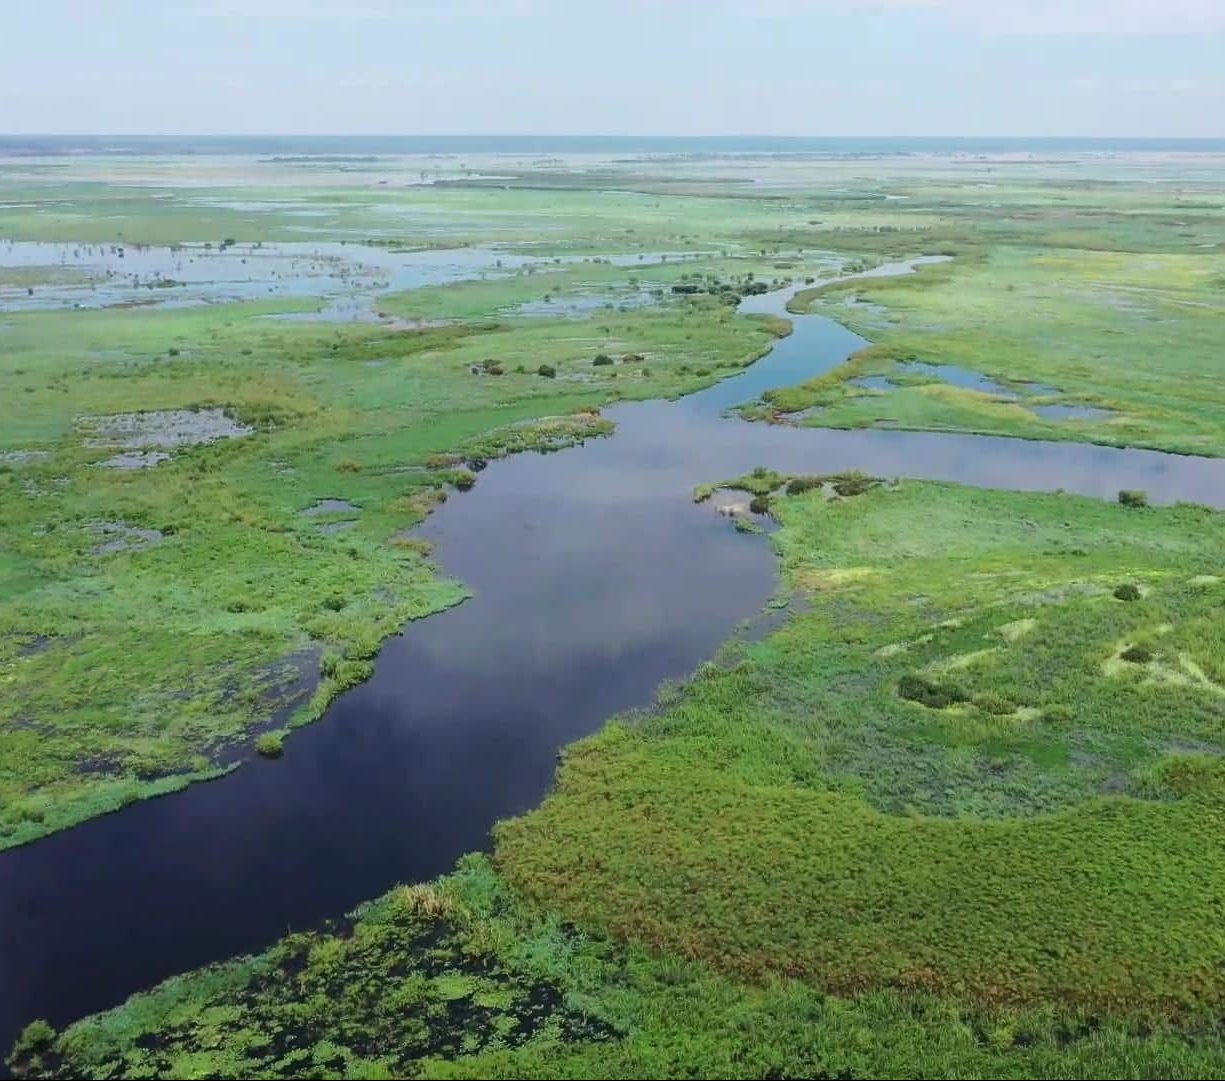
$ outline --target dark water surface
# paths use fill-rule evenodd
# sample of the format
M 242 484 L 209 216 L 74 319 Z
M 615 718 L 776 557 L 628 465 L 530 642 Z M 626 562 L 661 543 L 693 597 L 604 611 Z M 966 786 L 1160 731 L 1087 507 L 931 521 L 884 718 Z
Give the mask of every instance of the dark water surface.
M 707 507 L 691 503 L 692 487 L 766 464 L 784 471 L 824 472 L 848 469 L 1031 490 L 1059 488 L 1111 498 L 1120 487 L 1148 489 L 1153 499 L 1225 504 L 1225 460 L 986 437 L 881 431 L 840 432 L 746 423 L 720 417 L 723 409 L 834 366 L 864 343 L 829 319 L 796 316 L 794 333 L 745 373 L 678 402 L 623 405 L 610 409 L 617 435 L 550 456 L 525 455 L 489 464 L 473 491 L 453 498 L 422 527 L 443 567 L 474 589 L 473 600 L 410 626 L 385 645 L 372 680 L 339 698 L 322 721 L 291 736 L 283 760 L 252 762 L 224 779 L 130 807 L 0 856 L 0 1045 L 7 1047 L 23 1023 L 40 1015 L 58 1026 L 194 966 L 261 948 L 289 929 L 315 926 L 402 881 L 427 879 L 450 868 L 459 854 L 485 846 L 492 823 L 537 804 L 551 782 L 558 747 L 595 730 L 612 712 L 649 704 L 660 681 L 688 674 L 766 602 L 778 584 L 775 560 L 765 539 L 739 534 Z M 786 293 L 750 298 L 744 309 L 781 313 Z

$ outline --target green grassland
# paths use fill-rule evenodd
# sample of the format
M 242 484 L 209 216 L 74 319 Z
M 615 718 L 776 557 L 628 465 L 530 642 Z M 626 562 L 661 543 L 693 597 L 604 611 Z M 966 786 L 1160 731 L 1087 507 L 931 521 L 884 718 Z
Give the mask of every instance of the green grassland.
M 1129 237 L 1128 215 L 1117 214 L 1114 251 L 1083 237 L 1031 236 L 1021 230 L 994 238 L 986 227 L 969 238 L 948 237 L 942 247 L 957 258 L 906 278 L 850 281 L 799 292 L 791 310 L 820 312 L 848 325 L 874 343 L 839 369 L 801 386 L 775 391 L 753 415 L 781 419 L 805 411 L 800 423 L 838 429 L 886 425 L 910 429 L 968 431 L 1038 439 L 1071 439 L 1219 456 L 1225 453 L 1224 401 L 1218 381 L 1219 326 L 1225 311 L 1225 258 L 1210 225 L 1192 234 L 1205 239 L 1190 250 L 1173 220 L 1152 225 L 1142 244 Z M 909 362 L 957 366 L 991 377 L 1012 394 L 954 386 L 932 374 L 906 370 Z M 1033 406 L 1090 406 L 1105 412 L 1085 418 L 1044 418 Z M 867 376 L 886 376 L 891 387 L 864 387 L 850 381 Z
M 532 313 L 544 316 L 567 313 L 567 303 L 591 299 L 599 304 L 596 311 L 622 311 L 676 299 L 675 287 L 702 289 L 702 295 L 721 295 L 728 304 L 749 281 L 786 285 L 796 274 L 812 273 L 818 263 L 795 252 L 775 258 L 745 253 L 736 257 L 695 255 L 661 260 L 644 258 L 640 265 L 619 266 L 595 256 L 579 261 L 531 267 L 503 277 L 491 277 L 441 286 L 424 287 L 380 299 L 378 307 L 381 312 L 416 320 L 478 320 L 519 314 L 523 305 L 531 305 Z
M 83 172 L 85 165 L 47 179 L 30 179 L 22 169 L 0 167 L 0 234 L 4 239 L 94 243 L 120 242 L 159 245 L 232 239 L 244 242 L 387 239 L 407 247 L 506 244 L 535 249 L 549 257 L 563 251 L 597 254 L 636 251 L 710 250 L 711 245 L 739 244 L 742 235 L 774 229 L 781 209 L 768 200 L 735 200 L 715 197 L 645 198 L 636 192 L 504 190 L 475 190 L 439 187 L 380 188 L 371 177 L 356 181 L 352 175 L 310 186 L 293 185 L 286 169 L 260 175 L 247 185 L 183 186 L 183 173 L 191 174 L 192 162 L 142 184 L 111 183 Z
M 622 717 L 566 752 L 555 792 L 535 811 L 499 826 L 493 858 L 471 857 L 435 885 L 400 888 L 329 931 L 289 937 L 265 953 L 181 977 L 56 1036 L 39 1027 L 28 1033 L 16 1065 L 35 1076 L 698 1076 L 1209 1077 L 1223 1068 L 1220 904 L 1225 868 L 1217 841 L 1225 815 L 1220 719 L 1225 705 L 1225 645 L 1216 626 L 1224 591 L 1225 517 L 1197 507 L 1134 508 L 1063 495 L 1027 495 L 918 482 L 887 485 L 859 476 L 787 479 L 765 470 L 731 484 L 768 493 L 787 590 L 807 601 L 764 641 L 733 646 L 645 714 Z
M 76 285 L 87 284 L 97 279 L 88 272 L 69 267 L 48 265 L 44 266 L 0 267 L 0 290 L 18 290 L 47 285 Z

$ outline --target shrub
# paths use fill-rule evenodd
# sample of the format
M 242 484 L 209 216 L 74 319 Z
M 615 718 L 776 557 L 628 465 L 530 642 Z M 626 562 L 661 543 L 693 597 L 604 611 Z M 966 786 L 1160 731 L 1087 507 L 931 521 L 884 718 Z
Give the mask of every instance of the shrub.
M 786 487 L 787 495 L 798 495 L 813 489 L 823 487 L 823 478 L 817 475 L 796 476 L 789 480 Z
M 1016 708 L 1015 704 L 1004 696 L 996 692 L 986 691 L 974 695 L 973 703 L 977 708 L 986 713 L 998 716 L 1010 715 L 1015 712 Z
M 556 368 L 547 364 L 541 364 L 537 370 L 537 375 L 547 378 L 556 378 Z
M 770 498 L 766 495 L 755 495 L 751 500 L 749 506 L 751 512 L 755 514 L 765 514 L 769 512 L 770 508 Z
M 1153 653 L 1148 647 L 1137 644 L 1129 647 L 1120 654 L 1122 660 L 1135 664 L 1145 664 L 1153 659 Z
M 839 496 L 850 497 L 865 493 L 877 483 L 875 479 L 864 473 L 856 471 L 836 475 L 830 478 L 835 491 Z
M 467 491 L 474 487 L 477 479 L 473 473 L 466 471 L 460 471 L 455 474 L 453 483 L 456 488 L 461 491 Z
M 180 350 L 176 347 L 171 347 L 168 351 L 168 355 L 172 357 L 176 357 L 180 355 Z
M 55 1031 L 49 1023 L 42 1019 L 36 1019 L 25 1026 L 12 1049 L 12 1058 L 17 1059 L 33 1054 L 38 1054 L 48 1049 L 55 1036 Z
M 1119 490 L 1118 499 L 1119 504 L 1129 507 L 1144 507 L 1148 505 L 1148 500 L 1147 493 L 1142 490 L 1125 490 Z
M 1120 601 L 1131 602 L 1139 600 L 1142 597 L 1140 591 L 1136 585 L 1129 583 L 1125 583 L 1116 587 L 1113 592 L 1113 596 Z
M 899 680 L 898 693 L 900 697 L 932 709 L 942 709 L 967 701 L 967 696 L 963 690 L 952 683 L 933 680 L 921 675 L 908 673 Z
M 255 748 L 259 755 L 266 758 L 279 758 L 283 753 L 284 733 L 270 731 L 260 735 L 256 741 Z
M 598 354 L 593 361 L 593 366 L 608 366 L 613 364 L 613 358 L 606 354 Z
M 323 606 L 332 611 L 341 611 L 346 607 L 347 603 L 346 598 L 339 594 L 333 594 L 324 599 Z
M 388 542 L 391 546 L 405 551 L 414 552 L 423 557 L 429 557 L 433 551 L 433 545 L 430 541 L 417 537 L 402 535 L 391 537 Z
M 750 473 L 744 476 L 728 482 L 723 486 L 745 491 L 753 495 L 769 495 L 782 486 L 785 482 L 785 476 L 765 467 L 758 466 Z

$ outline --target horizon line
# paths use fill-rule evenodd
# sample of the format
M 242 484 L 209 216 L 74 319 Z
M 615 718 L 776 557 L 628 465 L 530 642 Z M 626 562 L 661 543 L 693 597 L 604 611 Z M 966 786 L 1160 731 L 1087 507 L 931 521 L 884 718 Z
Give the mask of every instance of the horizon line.
M 709 139 L 834 140 L 873 139 L 908 140 L 1076 140 L 1092 142 L 1119 140 L 1152 141 L 1210 141 L 1225 142 L 1225 135 L 1178 135 L 1124 134 L 1105 135 L 1032 133 L 1020 134 L 907 134 L 885 133 L 835 134 L 778 134 L 759 132 L 688 134 L 636 132 L 558 132 L 546 133 L 485 131 L 473 132 L 311 132 L 277 131 L 243 132 L 211 131 L 0 131 L 0 139 L 33 138 L 320 138 L 382 138 L 427 139 L 432 138 L 585 139 L 661 139 L 684 140 Z

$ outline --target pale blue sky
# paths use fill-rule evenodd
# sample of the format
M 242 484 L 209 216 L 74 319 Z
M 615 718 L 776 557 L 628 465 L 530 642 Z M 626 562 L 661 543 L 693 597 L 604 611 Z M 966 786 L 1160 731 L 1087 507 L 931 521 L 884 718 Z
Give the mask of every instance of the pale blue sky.
M 615 0 L 398 0 L 9 0 L 0 25 L 0 133 L 587 133 L 636 134 L 1225 136 L 1225 0 Z

